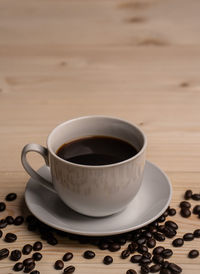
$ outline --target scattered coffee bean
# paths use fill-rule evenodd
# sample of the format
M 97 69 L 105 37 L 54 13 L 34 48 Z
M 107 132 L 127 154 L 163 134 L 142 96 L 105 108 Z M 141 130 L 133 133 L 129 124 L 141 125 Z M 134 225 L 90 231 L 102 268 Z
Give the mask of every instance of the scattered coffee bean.
M 198 215 L 200 212 L 200 205 L 196 205 L 193 209 L 193 214 L 194 214 Z
M 172 274 L 172 272 L 168 269 L 161 269 L 160 274 Z
M 33 248 L 32 245 L 28 244 L 24 245 L 24 246 L 22 250 L 22 252 L 25 256 L 26 255 L 30 254 Z
M 141 245 L 137 248 L 139 249 L 136 251 L 139 251 L 137 252 L 142 254 L 148 252 L 148 247 L 144 245 Z
M 139 263 L 141 261 L 142 257 L 142 255 L 133 255 L 130 260 L 132 263 Z
M 192 250 L 188 253 L 188 257 L 191 258 L 195 258 L 199 256 L 199 251 L 197 250 Z
M 21 257 L 22 255 L 20 250 L 14 250 L 11 252 L 10 259 L 14 261 L 18 261 Z
M 175 230 L 179 229 L 178 228 L 178 226 L 175 222 L 168 220 L 170 221 L 166 221 L 165 224 L 165 226 L 169 227 Z
M 14 221 L 14 223 L 16 226 L 21 225 L 24 221 L 24 217 L 22 216 L 17 216 Z
M 36 270 L 35 270 L 30 273 L 31 274 L 40 274 L 40 272 Z
M 64 274 L 69 274 L 74 272 L 75 271 L 75 267 L 71 265 L 71 266 L 66 267 L 64 270 Z
M 98 246 L 100 248 L 98 249 L 104 250 L 108 249 L 109 245 L 107 242 L 100 242 Z
M 195 238 L 200 238 L 200 229 L 196 229 L 193 233 Z
M 147 258 L 146 258 L 142 256 L 142 258 L 140 262 L 140 265 L 146 265 L 151 263 L 153 261 L 151 259 Z
M 139 245 L 142 245 L 146 243 L 146 238 L 139 238 L 137 241 L 138 246 Z
M 122 259 L 125 259 L 129 257 L 130 255 L 130 251 L 128 249 L 124 249 L 126 250 L 122 251 L 121 256 Z
M 121 246 L 117 243 L 113 243 L 111 244 L 110 244 L 108 249 L 110 250 L 108 251 L 115 252 L 117 251 L 120 250 Z
M 54 265 L 54 267 L 56 270 L 60 270 L 63 269 L 64 265 L 63 261 L 61 260 L 57 260 Z
M 161 232 L 158 232 L 154 233 L 154 238 L 158 241 L 164 241 L 165 239 L 165 238 L 164 234 L 160 233 Z
M 43 244 L 42 246 L 42 242 L 38 241 L 36 241 L 33 245 L 33 249 L 34 251 L 38 251 L 42 250 Z
M 173 255 L 173 251 L 170 249 L 164 249 L 161 254 L 162 257 L 166 259 L 172 256 Z
M 177 239 L 173 240 L 172 245 L 175 247 L 179 247 L 183 246 L 184 242 L 185 241 L 181 238 L 175 238 Z
M 153 262 L 156 264 L 162 264 L 164 261 L 163 257 L 160 255 L 154 255 L 152 258 Z
M 56 246 L 58 242 L 56 238 L 54 237 L 49 238 L 47 239 L 47 243 L 54 246 L 55 244 Z
M 163 270 L 164 269 L 167 269 L 169 265 L 169 262 L 168 261 L 164 261 L 162 265 Z
M 187 218 L 191 216 L 191 211 L 187 208 L 182 208 L 180 212 L 181 216 L 185 218 Z
M 150 271 L 151 273 L 155 273 L 159 271 L 160 271 L 161 268 L 159 264 L 155 264 L 150 267 Z
M 183 237 L 184 241 L 192 241 L 194 238 L 194 234 L 192 233 L 186 233 L 186 235 L 185 233 Z
M 121 245 L 125 245 L 127 241 L 126 240 L 125 238 L 120 238 L 116 241 Z
M 163 232 L 164 232 L 165 236 L 168 238 L 174 238 L 172 237 L 176 236 L 177 233 L 176 230 L 175 230 L 168 226 L 166 226 Z
M 193 194 L 192 197 L 193 200 L 198 201 L 200 200 L 200 194 Z
M 103 260 L 103 263 L 107 265 L 111 264 L 113 262 L 113 258 L 110 256 L 105 256 Z
M 182 268 L 179 266 L 173 263 L 170 263 L 168 267 L 173 273 L 177 274 L 182 272 Z
M 190 203 L 186 201 L 182 201 L 181 203 L 180 201 L 180 207 L 183 208 L 189 208 L 187 209 L 191 208 L 191 204 Z
M 19 262 L 15 264 L 13 268 L 14 271 L 18 272 L 22 270 L 23 270 L 24 266 L 23 263 Z
M 169 216 L 173 216 L 176 215 L 176 209 L 172 208 L 170 208 L 168 212 Z
M 26 266 L 33 263 L 34 261 L 34 259 L 32 258 L 28 258 L 23 261 L 23 265 Z
M 25 266 L 24 271 L 24 273 L 28 273 L 32 271 L 35 267 L 35 262 L 33 262 Z
M 37 252 L 33 253 L 32 257 L 34 260 L 35 261 L 40 261 L 42 258 L 43 257 L 41 253 Z
M 3 234 L 1 229 L 0 231 L 0 238 L 1 238 Z
M 184 197 L 186 200 L 191 199 L 193 192 L 192 194 L 192 190 L 187 190 L 184 195 Z
M 4 211 L 6 208 L 6 206 L 4 202 L 0 202 L 0 212 Z
M 158 231 L 163 233 L 166 227 L 164 226 L 166 225 L 159 225 L 158 227 Z
M 159 247 L 154 248 L 153 253 L 154 255 L 158 255 L 162 253 L 164 249 L 165 248 L 161 246 L 157 246 Z
M 153 233 L 157 232 L 157 228 L 153 226 L 149 226 L 149 230 L 152 234 Z
M 130 269 L 126 271 L 126 274 L 136 274 L 138 273 L 134 270 L 132 269 Z
M 5 236 L 4 240 L 7 242 L 9 242 L 9 243 L 13 242 L 17 240 L 17 236 L 13 233 L 7 233 Z
M 151 253 L 147 252 L 145 253 L 143 253 L 142 256 L 144 258 L 148 258 L 149 260 L 152 256 Z
M 137 251 L 138 247 L 138 244 L 134 242 L 132 242 L 132 243 L 128 245 L 128 251 L 129 249 L 130 253 L 135 253 L 133 252 Z
M 157 219 L 159 223 L 160 223 L 164 222 L 166 218 L 164 218 L 166 217 L 162 215 Z M 168 216 L 168 213 L 167 214 Z
M 5 220 L 6 220 L 7 224 L 11 225 L 12 224 L 14 223 L 14 218 L 11 216 L 7 216 Z
M 6 248 L 4 248 L 0 250 L 0 260 L 1 260 L 8 257 L 9 255 L 9 250 Z
M 171 209 L 167 209 L 163 214 L 162 216 L 166 217 L 165 218 L 169 215 L 169 210 Z
M 68 261 L 72 259 L 73 258 L 73 254 L 70 252 L 66 252 L 68 253 L 65 253 L 63 257 L 63 261 Z
M 17 194 L 15 193 L 9 193 L 5 198 L 6 201 L 12 201 L 16 199 L 17 198 Z
M 142 265 L 141 268 L 141 274 L 146 274 L 150 272 L 149 266 L 147 265 Z
M 83 255 L 85 259 L 93 259 L 95 257 L 95 253 L 93 251 L 89 250 L 88 250 L 86 251 L 85 251 Z
M 154 248 L 156 246 L 156 242 L 155 239 L 151 238 L 152 239 L 148 239 L 147 242 L 147 247 L 152 248 Z
M 6 219 L 1 219 L 0 222 L 0 229 L 5 228 L 7 225 Z

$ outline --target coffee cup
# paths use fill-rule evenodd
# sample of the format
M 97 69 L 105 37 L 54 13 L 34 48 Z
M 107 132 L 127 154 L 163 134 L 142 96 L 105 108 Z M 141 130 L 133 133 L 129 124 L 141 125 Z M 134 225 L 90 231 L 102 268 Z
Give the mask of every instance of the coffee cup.
M 118 118 L 103 116 L 86 116 L 73 119 L 62 123 L 52 130 L 47 139 L 47 148 L 37 144 L 28 144 L 23 148 L 21 156 L 22 165 L 29 175 L 48 190 L 55 192 L 65 204 L 74 210 L 82 214 L 94 217 L 101 217 L 110 215 L 121 211 L 127 207 L 137 193 L 142 183 L 145 162 L 146 138 L 143 132 L 134 124 Z M 110 138 L 116 138 L 125 142 L 132 146 L 137 150 L 136 154 L 121 161 L 109 164 L 94 165 L 82 164 L 69 161 L 58 156 L 57 151 L 63 145 L 89 136 L 106 136 Z M 43 156 L 46 164 L 50 169 L 52 182 L 48 181 L 40 175 L 33 169 L 27 160 L 27 153 L 32 151 L 37 152 Z

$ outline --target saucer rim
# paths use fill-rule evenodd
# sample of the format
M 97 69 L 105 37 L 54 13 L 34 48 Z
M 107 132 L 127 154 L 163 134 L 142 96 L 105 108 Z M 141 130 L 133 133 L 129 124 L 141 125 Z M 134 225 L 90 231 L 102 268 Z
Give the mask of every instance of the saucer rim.
M 146 163 L 153 166 L 155 168 L 159 170 L 164 176 L 169 187 L 169 196 L 167 200 L 165 205 L 161 211 L 153 217 L 147 221 L 136 226 L 107 232 L 106 231 L 102 232 L 101 231 L 93 232 L 89 232 L 71 229 L 69 228 L 63 228 L 50 223 L 37 216 L 31 209 L 27 200 L 27 192 L 28 186 L 31 180 L 35 180 L 31 178 L 30 178 L 27 183 L 26 185 L 24 197 L 25 197 L 25 202 L 29 210 L 38 220 L 55 229 L 65 232 L 78 235 L 89 236 L 105 236 L 116 235 L 125 233 L 136 230 L 140 228 L 144 227 L 149 224 L 156 220 L 158 218 L 165 212 L 169 205 L 172 197 L 172 186 L 171 181 L 165 172 L 155 164 L 147 160 L 145 161 L 145 165 Z M 43 165 L 45 166 L 43 166 L 36 171 L 38 171 L 43 168 L 48 166 Z M 85 216 L 92 219 L 96 218 L 89 216 Z M 107 219 L 111 216 L 106 216 Z

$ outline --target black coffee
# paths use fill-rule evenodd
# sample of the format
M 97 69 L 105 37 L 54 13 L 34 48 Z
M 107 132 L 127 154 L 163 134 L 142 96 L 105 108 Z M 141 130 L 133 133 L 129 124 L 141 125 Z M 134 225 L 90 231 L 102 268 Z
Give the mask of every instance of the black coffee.
M 91 165 L 95 166 L 112 164 L 120 162 L 130 158 L 137 154 L 138 151 L 130 144 L 127 142 L 117 138 L 104 136 L 89 136 L 91 137 L 86 137 L 75 140 L 64 144 L 57 150 L 56 154 L 63 159 L 70 162 L 85 165 Z

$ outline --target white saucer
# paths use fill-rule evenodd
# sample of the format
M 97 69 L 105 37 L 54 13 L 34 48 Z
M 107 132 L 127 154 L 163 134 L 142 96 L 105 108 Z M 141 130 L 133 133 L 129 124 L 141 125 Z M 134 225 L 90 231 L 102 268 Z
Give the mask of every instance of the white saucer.
M 140 228 L 150 223 L 159 217 L 167 208 L 171 199 L 172 189 L 169 179 L 164 172 L 155 165 L 146 160 L 143 182 L 137 195 L 124 211 L 110 216 L 109 217 L 97 218 L 89 217 L 79 214 L 66 206 L 55 193 L 51 192 L 34 180 L 32 178 L 28 181 L 25 193 L 25 201 L 30 211 L 40 220 L 46 224 L 60 230 L 76 234 L 92 236 L 101 236 L 119 234 Z M 51 180 L 50 171 L 45 165 L 37 171 L 47 179 Z

